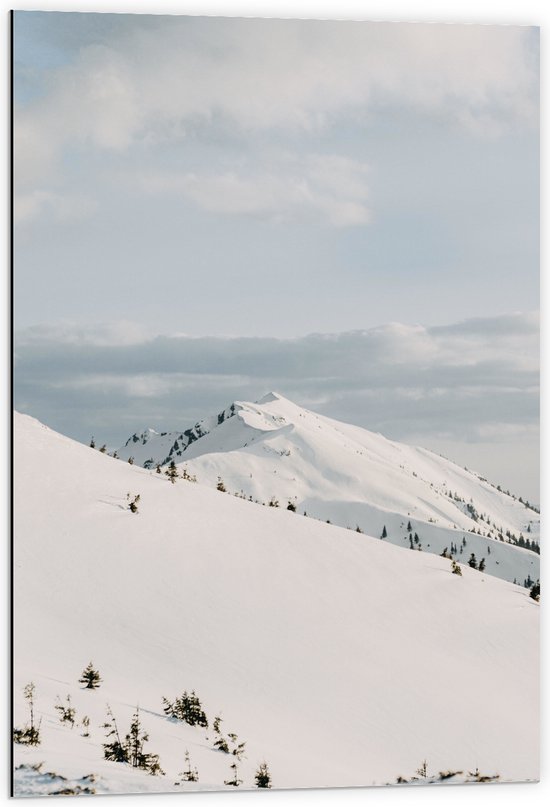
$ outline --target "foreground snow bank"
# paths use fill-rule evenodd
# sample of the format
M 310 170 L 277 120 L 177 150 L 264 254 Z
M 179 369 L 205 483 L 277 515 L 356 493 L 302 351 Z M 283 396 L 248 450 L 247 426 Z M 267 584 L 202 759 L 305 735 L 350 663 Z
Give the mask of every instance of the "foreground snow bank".
M 36 765 L 79 786 L 93 773 L 96 792 L 128 792 L 223 788 L 231 773 L 229 755 L 213 749 L 212 719 L 222 712 L 224 732 L 234 731 L 247 745 L 240 769 L 243 787 L 253 787 L 257 763 L 267 760 L 275 787 L 341 786 L 383 784 L 411 775 L 425 758 L 432 773 L 452 769 L 500 776 L 502 780 L 538 779 L 538 606 L 523 589 L 463 566 L 463 577 L 452 574 L 449 560 L 420 552 L 408 552 L 371 537 L 272 508 L 265 508 L 189 482 L 171 483 L 162 475 L 122 463 L 58 435 L 27 416 L 17 416 L 15 438 L 15 648 L 16 726 L 28 719 L 22 689 L 31 679 L 36 685 L 36 715 L 41 719 L 42 744 L 35 748 L 17 746 L 16 765 Z M 158 754 L 166 776 L 157 777 L 102 759 L 107 703 L 125 732 L 137 704 L 149 739 L 146 749 Z M 205 730 L 168 720 L 162 712 L 162 698 L 196 689 L 211 724 Z M 59 722 L 54 703 L 70 694 L 78 717 L 90 717 L 89 737 Z M 91 658 L 104 681 L 96 691 L 83 690 L 77 679 Z M 176 785 L 186 748 L 199 772 L 199 782 Z M 16 778 L 18 795 L 32 794 L 39 772 L 21 767 Z M 129 512 L 127 494 L 141 494 L 138 514 Z

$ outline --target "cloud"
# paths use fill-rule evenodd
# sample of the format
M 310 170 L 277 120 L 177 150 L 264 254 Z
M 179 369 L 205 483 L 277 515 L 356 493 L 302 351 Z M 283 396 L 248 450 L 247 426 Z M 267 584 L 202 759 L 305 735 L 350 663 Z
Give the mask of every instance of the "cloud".
M 232 127 L 244 137 L 263 131 L 316 133 L 341 124 L 343 118 L 366 122 L 371 110 L 396 105 L 459 123 L 475 134 L 490 129 L 494 134 L 511 125 L 537 125 L 537 45 L 535 29 L 511 26 L 443 25 L 200 18 L 133 15 L 118 19 L 111 32 L 98 39 L 93 21 L 97 15 L 91 15 L 88 39 L 79 24 L 80 45 L 69 62 L 49 71 L 39 94 L 17 107 L 15 118 L 15 150 L 20 183 L 35 182 L 59 169 L 58 159 L 64 149 L 96 149 L 121 153 L 134 144 L 150 145 L 173 137 L 177 142 L 198 127 L 217 129 Z M 53 24 L 71 25 L 68 15 L 49 15 Z M 24 65 L 25 54 L 18 51 L 16 42 L 16 58 Z
M 97 204 L 95 200 L 82 195 L 61 194 L 42 190 L 36 190 L 30 192 L 17 195 L 14 200 L 14 220 L 16 224 L 28 222 L 40 217 L 49 222 L 67 222 L 85 219 L 92 215 L 97 208 Z
M 344 227 L 368 224 L 370 216 L 366 201 L 368 195 L 366 181 L 369 168 L 366 164 L 337 155 L 310 155 L 300 160 L 287 153 L 269 160 L 267 169 L 254 170 L 253 166 L 216 173 L 155 174 L 142 176 L 140 186 L 147 191 L 158 193 L 177 193 L 189 200 L 203 210 L 220 214 L 259 216 L 275 221 L 294 221 L 303 217 L 321 221 L 335 227 Z
M 183 335 L 152 335 L 130 325 L 27 329 L 16 337 L 15 404 L 53 427 L 84 440 L 93 432 L 116 446 L 127 438 L 126 432 L 149 425 L 162 430 L 184 428 L 198 418 L 225 408 L 233 399 L 255 400 L 273 387 L 300 404 L 336 418 L 358 424 L 396 439 L 444 439 L 466 442 L 510 440 L 533 436 L 538 424 L 538 318 L 533 314 L 515 314 L 493 318 L 469 320 L 449 326 L 427 328 L 396 323 L 369 330 L 336 334 L 315 334 L 295 339 L 245 338 L 193 338 Z

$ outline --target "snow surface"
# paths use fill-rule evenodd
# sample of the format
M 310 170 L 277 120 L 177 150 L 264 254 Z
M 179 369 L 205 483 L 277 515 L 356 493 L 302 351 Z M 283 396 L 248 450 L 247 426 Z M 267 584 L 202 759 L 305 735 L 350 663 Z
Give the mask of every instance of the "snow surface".
M 501 781 L 538 779 L 538 604 L 521 588 L 464 566 L 462 577 L 451 574 L 450 561 L 424 552 L 404 551 L 384 541 L 276 508 L 263 507 L 182 479 L 171 485 L 166 476 L 118 461 L 49 430 L 28 416 L 15 416 L 15 519 L 14 558 L 15 714 L 18 727 L 28 718 L 22 688 L 31 680 L 36 684 L 36 713 L 41 719 L 42 745 L 16 748 L 16 795 L 28 795 L 87 785 L 102 793 L 223 788 L 232 758 L 212 748 L 213 732 L 166 720 L 160 700 L 195 688 L 210 719 L 221 711 L 225 732 L 234 731 L 248 744 L 241 768 L 244 787 L 253 787 L 256 765 L 265 758 L 277 788 L 386 784 L 401 776 L 409 779 L 425 758 L 430 775 L 449 769 L 501 776 Z M 150 739 L 146 750 L 158 753 L 166 776 L 153 777 L 102 757 L 107 702 L 125 733 L 137 703 Z M 56 696 L 71 695 L 78 717 L 90 716 L 90 738 L 61 724 L 54 709 Z M 99 670 L 104 682 L 97 691 L 82 690 L 77 678 L 90 659 Z M 183 768 L 185 748 L 199 772 L 198 784 L 174 785 Z M 129 512 L 127 493 L 141 495 L 139 514 Z M 386 441 L 373 440 L 372 452 Z
M 221 476 L 228 491 L 267 504 L 274 496 L 283 508 L 291 501 L 301 513 L 353 529 L 358 526 L 365 533 L 379 537 L 386 526 L 387 541 L 409 549 L 408 524 L 418 533 L 422 550 L 438 554 L 466 538 L 467 543 L 456 557 L 465 563 L 473 552 L 478 562 L 484 557 L 487 573 L 522 585 L 526 579 L 539 579 L 539 555 L 509 543 L 506 533 L 540 542 L 540 515 L 513 497 L 502 492 L 481 477 L 428 450 L 396 442 L 356 426 L 344 424 L 303 409 L 273 391 L 256 403 L 237 402 L 218 416 L 206 419 L 184 433 L 134 435 L 118 453 L 121 460 L 133 455 L 136 463 L 150 467 L 174 460 L 196 476 L 199 483 L 214 487 Z

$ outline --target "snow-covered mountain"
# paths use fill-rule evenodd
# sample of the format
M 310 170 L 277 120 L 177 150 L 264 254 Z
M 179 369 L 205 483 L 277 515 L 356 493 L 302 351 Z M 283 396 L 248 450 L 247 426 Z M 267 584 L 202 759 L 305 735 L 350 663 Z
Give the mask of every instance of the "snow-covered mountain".
M 30 716 L 21 690 L 31 680 L 35 685 L 35 722 L 41 721 L 39 747 L 16 745 L 16 796 L 89 789 L 102 793 L 224 788 L 234 757 L 213 748 L 212 718 L 222 712 L 224 733 L 235 731 L 247 747 L 238 771 L 245 787 L 252 787 L 258 762 L 267 760 L 274 787 L 348 786 L 390 783 L 413 774 L 425 759 L 428 775 L 450 770 L 463 772 L 447 781 L 469 778 L 469 771 L 510 780 L 538 778 L 538 605 L 526 590 L 463 565 L 461 577 L 452 573 L 449 559 L 399 549 L 385 541 L 276 508 L 262 507 L 203 485 L 177 480 L 114 459 L 64 437 L 22 414 L 15 419 L 14 655 L 15 724 L 22 727 Z M 426 478 L 423 490 L 429 489 L 435 461 L 427 452 L 400 453 L 397 445 L 361 432 L 308 414 L 302 429 L 291 420 L 292 404 L 274 398 L 255 407 L 242 405 L 230 428 L 249 435 L 248 445 L 239 449 L 216 428 L 206 438 L 251 460 L 252 481 L 282 443 L 292 453 L 278 456 L 277 474 L 287 459 L 304 462 L 319 475 L 301 484 L 341 484 L 336 468 L 331 479 L 325 456 L 309 457 L 305 451 L 323 444 L 378 469 L 376 496 L 385 491 L 388 509 L 403 495 L 414 505 L 412 466 Z M 165 776 L 156 777 L 103 757 L 107 703 L 125 733 L 136 703 L 149 738 L 146 750 L 159 754 Z M 162 696 L 172 697 L 195 688 L 211 723 L 208 729 L 170 721 L 162 711 Z M 104 680 L 98 690 L 85 690 L 77 679 L 91 659 Z M 176 785 L 186 749 L 199 772 L 199 782 Z M 69 695 L 76 712 L 74 727 L 60 722 L 55 700 Z M 454 491 L 462 477 L 450 463 L 447 481 Z M 441 494 L 440 519 L 455 505 Z M 489 487 L 482 487 L 488 504 L 501 501 Z M 391 491 L 401 469 L 405 492 Z M 438 499 L 416 502 L 425 515 Z M 128 507 L 139 493 L 138 513 Z M 257 495 L 271 495 L 266 482 Z M 86 738 L 82 718 L 90 718 Z M 316 428 L 324 441 L 312 441 Z M 396 452 L 397 470 L 388 460 Z
M 201 421 L 187 431 L 158 434 L 150 429 L 131 437 L 117 455 L 150 469 L 174 461 L 204 484 L 215 487 L 220 477 L 227 491 L 266 505 L 275 499 L 281 507 L 296 507 L 297 512 L 376 536 L 407 549 L 411 547 L 438 554 L 446 550 L 465 563 L 473 553 L 478 564 L 483 557 L 487 573 L 521 584 L 539 577 L 539 554 L 515 545 L 521 543 L 538 548 L 540 537 L 540 517 L 537 511 L 474 473 L 430 451 L 389 440 L 378 434 L 310 412 L 272 391 L 257 403 L 236 402 L 218 415 Z

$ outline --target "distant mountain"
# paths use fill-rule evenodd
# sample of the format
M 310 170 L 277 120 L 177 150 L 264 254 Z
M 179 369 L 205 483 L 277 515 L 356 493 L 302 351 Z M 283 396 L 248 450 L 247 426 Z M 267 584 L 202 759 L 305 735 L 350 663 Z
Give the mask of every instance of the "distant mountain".
M 159 434 L 150 430 L 132 436 L 118 452 L 120 459 L 132 458 L 147 469 L 174 461 L 200 482 L 215 488 L 220 477 L 227 492 L 267 505 L 277 501 L 280 507 L 296 508 L 297 512 L 372 535 L 403 547 L 439 554 L 445 550 L 465 563 L 473 553 L 478 564 L 484 559 L 486 573 L 523 584 L 539 577 L 540 515 L 535 509 L 489 483 L 486 479 L 428 450 L 389 440 L 381 435 L 319 415 L 302 408 L 273 391 L 256 403 L 236 402 L 216 416 L 204 419 L 185 431 Z
M 24 728 L 30 715 L 22 690 L 31 680 L 35 684 L 34 720 L 40 727 L 40 746 L 15 745 L 15 792 L 16 796 L 74 792 L 123 793 L 226 789 L 235 757 L 214 749 L 213 719 L 221 713 L 223 736 L 235 732 L 246 747 L 238 768 L 243 788 L 254 788 L 254 774 L 261 759 L 268 763 L 274 788 L 336 787 L 394 783 L 399 776 L 409 779 L 427 759 L 427 775 L 441 781 L 439 771 L 459 772 L 445 782 L 498 775 L 503 781 L 538 779 L 538 605 L 524 589 L 462 565 L 460 576 L 453 574 L 449 559 L 399 549 L 385 541 L 283 510 L 259 506 L 205 485 L 176 480 L 112 458 L 54 432 L 28 416 L 16 415 L 14 441 L 14 725 Z M 236 414 L 192 444 L 195 451 L 203 440 L 223 449 L 196 458 L 195 463 L 227 459 L 225 483 L 237 484 L 247 467 L 258 495 L 271 496 L 276 480 L 304 498 L 309 488 L 320 491 L 319 505 L 341 507 L 347 484 L 351 502 L 367 514 L 366 495 L 384 499 L 371 512 L 378 514 L 404 500 L 425 516 L 439 503 L 438 518 L 466 517 L 457 502 L 431 490 L 430 474 L 446 472 L 448 484 L 461 484 L 516 513 L 517 503 L 428 452 L 402 448 L 368 432 L 327 421 L 274 396 L 257 405 L 235 405 Z M 159 754 L 163 777 L 103 758 L 108 706 L 123 738 L 138 704 L 148 753 Z M 179 696 L 195 689 L 210 723 L 208 729 L 166 718 L 162 699 Z M 99 690 L 84 689 L 78 678 L 91 660 L 103 679 Z M 186 749 L 200 781 L 181 781 Z M 539 559 L 531 553 L 492 541 L 493 550 Z M 59 706 L 68 703 L 76 710 L 74 725 L 60 720 Z M 410 518 L 425 544 L 429 522 Z M 330 502 L 329 490 L 339 491 L 340 500 Z M 128 509 L 139 493 L 138 513 Z M 459 539 L 462 531 L 439 527 Z M 363 503 L 356 492 L 366 489 Z

